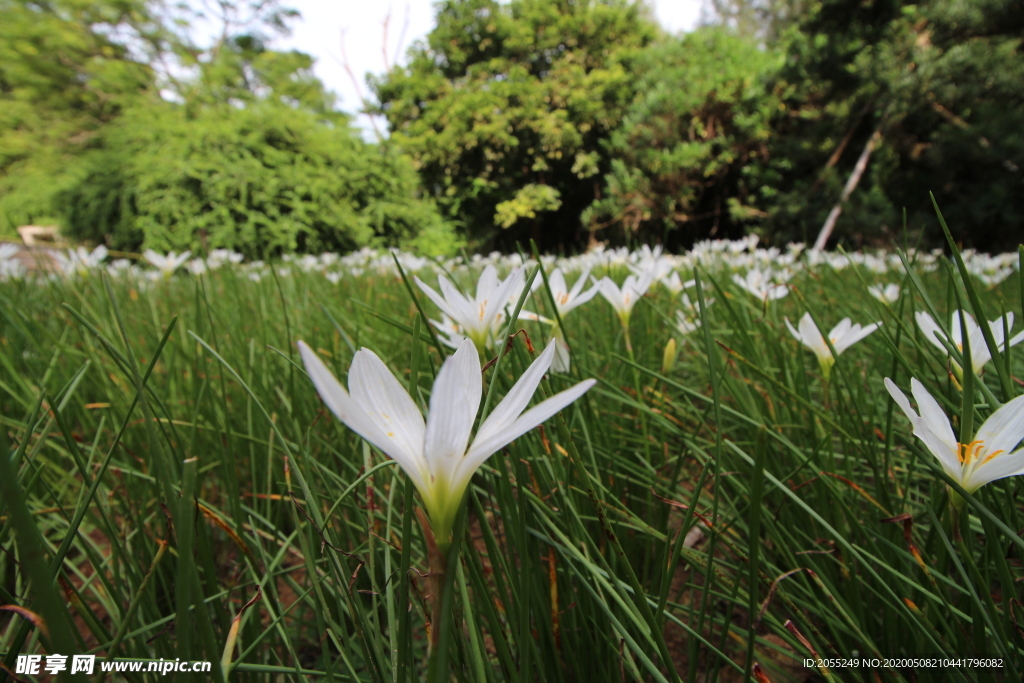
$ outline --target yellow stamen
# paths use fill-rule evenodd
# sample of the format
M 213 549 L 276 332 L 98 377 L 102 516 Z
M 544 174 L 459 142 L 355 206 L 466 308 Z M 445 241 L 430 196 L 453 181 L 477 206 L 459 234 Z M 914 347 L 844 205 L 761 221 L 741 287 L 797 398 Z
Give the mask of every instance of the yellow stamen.
M 958 443 L 958 458 L 961 464 L 968 465 L 979 456 L 984 449 L 984 441 L 980 440 L 976 440 L 966 444 L 962 444 Z M 995 455 L 1003 451 L 997 451 L 987 457 L 986 461 Z
M 982 460 L 980 464 L 984 464 L 988 462 L 997 456 L 1005 452 L 1004 450 L 1000 449 L 989 454 Z

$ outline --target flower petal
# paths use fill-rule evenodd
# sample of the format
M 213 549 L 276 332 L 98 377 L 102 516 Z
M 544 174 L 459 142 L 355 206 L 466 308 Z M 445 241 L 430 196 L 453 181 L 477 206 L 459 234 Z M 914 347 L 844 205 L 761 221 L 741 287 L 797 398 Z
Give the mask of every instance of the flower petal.
M 1001 454 L 976 467 L 962 483 L 964 488 L 971 492 L 990 482 L 1006 477 L 1024 474 L 1024 448 L 1013 452 Z
M 859 324 L 852 327 L 843 337 L 838 339 L 833 343 L 837 353 L 841 353 L 854 344 L 863 339 L 875 331 L 882 323 L 873 323 L 862 328 Z
M 559 312 L 563 317 L 576 308 L 588 302 L 596 296 L 599 292 L 599 287 L 595 285 L 582 294 L 574 295 L 570 294 L 570 299 L 566 304 L 560 307 Z
M 975 440 L 984 442 L 984 452 L 991 453 L 999 450 L 1008 452 L 1015 448 L 1024 438 L 1024 396 L 1018 396 L 997 409 L 976 432 Z
M 553 296 L 557 300 L 560 295 L 568 293 L 568 289 L 564 275 L 559 268 L 554 268 L 548 277 L 548 283 Z M 538 277 L 534 281 L 543 283 L 542 279 Z
M 569 291 L 569 298 L 570 302 L 577 298 L 588 280 L 590 275 L 591 268 L 588 265 L 576 280 L 573 286 Z M 563 277 L 563 283 L 564 281 L 564 275 Z
M 789 318 L 785 316 L 784 321 L 787 327 L 790 332 L 799 342 L 803 343 L 803 338 L 800 332 L 795 328 L 792 325 L 788 319 Z M 688 296 L 684 295 L 684 305 L 689 304 Z
M 435 479 L 449 480 L 466 452 L 482 393 L 482 384 L 479 354 L 474 344 L 467 338 L 454 354 L 445 360 L 435 380 L 432 391 L 424 441 L 424 455 L 431 472 Z
M 405 452 L 412 453 L 422 460 L 425 427 L 422 415 L 406 390 L 382 361 L 370 350 L 364 348 L 355 354 L 349 370 L 348 381 L 351 397 L 371 421 L 389 438 L 400 445 Z
M 462 295 L 454 285 L 441 274 L 438 278 L 439 288 L 449 306 L 455 313 L 450 316 L 461 324 L 467 331 L 472 330 L 487 329 L 481 322 L 483 317 L 474 301 Z
M 489 264 L 481 274 L 478 281 L 476 291 L 476 303 L 481 303 L 491 298 L 494 291 L 499 286 L 499 280 L 495 266 Z
M 622 291 L 609 277 L 605 276 L 598 282 L 600 293 L 613 308 L 617 312 L 623 312 L 625 309 L 624 299 Z
M 803 344 L 815 353 L 819 360 L 827 360 L 831 359 L 831 352 L 824 339 L 809 313 L 805 313 L 800 320 L 798 328 L 800 332 Z
M 903 392 L 895 384 L 892 380 L 887 377 L 884 380 L 884 385 L 891 396 L 907 417 L 914 423 L 919 419 L 919 415 L 913 409 L 909 401 Z
M 470 450 L 476 449 L 478 443 L 486 442 L 494 435 L 506 429 L 519 417 L 530 401 L 544 375 L 548 370 L 553 360 L 556 349 L 556 342 L 553 338 L 542 353 L 531 364 L 504 398 L 487 417 L 478 430 Z
M 446 301 L 444 297 L 440 295 L 431 287 L 422 281 L 416 276 L 412 277 L 419 287 L 434 303 L 443 313 L 454 319 L 458 319 L 458 315 L 453 307 Z
M 367 415 L 363 407 L 353 399 L 313 350 L 303 342 L 299 340 L 298 345 L 305 368 L 324 403 L 341 422 L 396 461 L 412 479 L 417 488 L 423 491 L 428 479 L 424 461 L 418 449 L 410 450 L 405 442 L 395 439 L 380 429 L 379 425 Z
M 479 432 L 460 467 L 457 479 L 469 478 L 487 458 L 515 439 L 534 428 L 576 400 L 597 383 L 595 379 L 588 379 L 552 396 L 524 413 L 509 424 L 504 425 L 501 429 L 490 432 L 481 440 Z
M 915 315 L 915 319 L 925 338 L 928 341 L 941 350 L 943 354 L 949 354 L 941 339 L 948 339 L 948 335 L 942 330 L 931 316 L 927 313 L 919 310 Z
M 955 440 L 951 450 L 949 445 L 936 435 L 926 426 L 924 420 L 912 408 L 909 401 L 903 393 L 889 378 L 884 378 L 885 385 L 890 394 L 912 423 L 913 427 L 913 433 L 923 441 L 931 453 L 936 457 L 947 474 L 958 481 L 962 481 L 962 469 L 958 461 Z M 921 400 L 917 392 L 918 387 L 934 404 L 934 400 L 930 396 L 916 380 L 911 381 L 920 407 Z M 952 434 L 947 422 L 946 429 Z
M 918 380 L 914 377 L 911 381 L 912 392 L 921 412 L 918 428 L 914 431 L 926 444 L 947 471 L 955 476 L 960 477 L 961 468 L 958 457 L 959 445 L 955 437 L 947 417 L 939 404 Z
M 853 327 L 851 319 L 847 317 L 841 320 L 829 333 L 829 338 L 835 340 L 841 339 L 849 333 Z M 839 352 L 838 347 L 836 352 Z

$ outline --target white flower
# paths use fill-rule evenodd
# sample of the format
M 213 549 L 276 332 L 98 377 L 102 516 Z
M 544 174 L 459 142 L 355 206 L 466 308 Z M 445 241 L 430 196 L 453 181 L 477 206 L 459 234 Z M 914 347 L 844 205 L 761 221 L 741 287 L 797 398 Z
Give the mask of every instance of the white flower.
M 466 338 L 462 333 L 462 327 L 447 315 L 442 313 L 442 321 L 430 320 L 430 322 L 442 336 L 440 341 L 451 348 L 458 349 L 459 347 Z
M 917 324 L 926 338 L 944 353 L 948 353 L 947 347 L 940 340 L 946 340 L 962 352 L 963 348 L 963 339 L 961 325 L 961 311 L 954 311 L 951 317 L 951 336 L 941 329 L 932 317 L 927 312 L 919 311 L 915 316 Z M 979 374 L 992 356 L 985 341 L 983 332 L 970 313 L 964 312 L 964 319 L 968 335 L 971 357 L 971 366 L 974 373 Z M 988 323 L 997 347 L 1001 349 L 1005 346 L 1004 341 L 1004 318 L 1006 330 L 1012 329 L 1015 317 L 1011 311 L 1004 316 Z M 1024 340 L 1024 332 L 1009 339 L 1008 345 L 1013 346 Z
M 564 275 L 560 268 L 555 268 L 548 277 L 548 282 L 559 316 L 564 317 L 570 312 L 579 306 L 589 301 L 598 293 L 599 287 L 595 284 L 585 292 L 582 291 L 589 277 L 590 269 L 586 269 L 576 281 L 571 289 L 567 285 Z M 538 277 L 534 282 L 533 289 L 536 290 L 543 285 L 542 279 Z M 530 314 L 526 319 L 540 320 L 542 318 L 535 314 Z M 522 311 L 525 315 L 530 312 Z
M 19 245 L 12 243 L 0 243 L 0 262 L 6 262 L 13 259 L 14 257 L 21 249 Z
M 585 292 L 581 291 L 589 278 L 590 270 L 589 266 L 578 278 L 571 289 L 568 287 L 561 269 L 555 268 L 547 278 L 559 317 L 563 319 L 574 309 L 591 300 L 599 292 L 599 287 L 596 283 Z M 558 325 L 557 320 L 548 318 L 524 309 L 520 315 L 521 319 L 537 321 L 552 326 L 554 330 L 552 341 L 556 344 L 555 357 L 552 364 L 552 371 L 562 373 L 569 373 L 571 366 L 571 350 L 566 341 L 564 332 Z M 542 280 L 536 277 L 534 289 L 542 284 Z
M 677 272 L 673 271 L 668 277 L 662 279 L 660 282 L 672 295 L 677 296 L 682 293 L 684 289 L 694 286 L 696 281 L 693 279 L 683 282 Z
M 571 350 L 561 333 L 556 332 L 551 341 L 555 348 L 555 354 L 551 366 L 551 370 L 558 373 L 567 374 L 571 371 Z
M 187 268 L 190 273 L 197 276 L 205 274 L 207 272 L 208 268 L 207 262 L 200 258 L 191 260 L 187 264 Z
M 57 251 L 51 252 L 66 275 L 79 275 L 84 276 L 94 269 L 99 267 L 108 254 L 107 246 L 100 245 L 91 251 L 84 247 L 78 247 L 65 253 Z
M 914 434 L 920 438 L 939 461 L 944 471 L 970 493 L 993 480 L 1024 474 L 1024 449 L 1013 450 L 1024 437 L 1024 396 L 1018 396 L 995 411 L 976 432 L 974 440 L 967 444 L 958 443 L 948 420 L 938 403 L 917 379 L 911 379 L 912 393 L 921 412 L 920 416 L 913 410 L 906 396 L 889 378 L 885 378 L 885 385 L 890 394 L 912 423 Z
M 423 292 L 447 315 L 461 326 L 466 336 L 471 339 L 480 352 L 500 336 L 502 324 L 505 320 L 504 309 L 513 293 L 519 294 L 523 285 L 523 268 L 517 268 L 503 281 L 498 278 L 497 272 L 493 265 L 488 265 L 481 275 L 477 285 L 476 296 L 472 298 L 463 295 L 442 275 L 437 276 L 441 295 L 414 275 L 414 280 Z
M 747 272 L 745 276 L 733 274 L 733 280 L 736 284 L 762 301 L 776 300 L 785 297 L 789 292 L 788 286 L 783 283 L 791 277 L 791 273 L 785 271 L 774 275 L 769 271 L 753 268 Z M 782 283 L 774 282 L 775 279 L 782 280 Z
M 150 249 L 145 251 L 143 255 L 145 259 L 162 273 L 164 277 L 169 277 L 189 259 L 191 255 L 191 251 L 186 251 L 179 255 L 173 250 L 166 255 L 162 255 Z
M 698 301 L 691 301 L 687 294 L 683 294 L 681 298 L 682 309 L 676 311 L 677 328 L 684 336 L 696 331 L 701 325 Z M 705 308 L 714 303 L 715 298 L 707 298 L 705 301 Z
M 215 249 L 211 251 L 207 260 L 207 264 L 210 269 L 216 269 L 229 262 L 233 264 L 238 264 L 242 262 L 244 258 L 242 254 L 226 249 Z
M 543 401 L 529 410 L 523 412 L 553 360 L 556 348 L 553 343 L 536 359 L 480 426 L 471 444 L 470 438 L 482 395 L 482 382 L 479 355 L 473 343 L 467 339 L 443 364 L 434 381 L 426 423 L 411 397 L 387 367 L 373 352 L 363 348 L 355 354 L 348 374 L 349 391 L 345 390 L 312 349 L 303 342 L 298 343 L 305 366 L 324 403 L 347 426 L 397 462 L 419 491 L 429 515 L 438 546 L 447 547 L 452 526 L 464 494 L 473 474 L 492 454 L 538 425 L 574 401 L 595 384 L 595 380 L 586 380 Z
M 809 313 L 805 313 L 800 320 L 796 330 L 786 317 L 785 323 L 792 335 L 806 347 L 815 353 L 824 376 L 827 380 L 835 360 L 826 342 Z M 843 318 L 829 333 L 829 339 L 838 355 L 854 344 L 867 336 L 877 329 L 880 323 L 871 324 L 863 327 L 859 324 L 852 324 L 850 318 Z
M 0 259 L 0 281 L 5 281 L 11 279 L 20 279 L 24 277 L 27 271 L 20 261 L 12 258 L 8 260 Z
M 883 287 L 882 285 L 868 285 L 868 291 L 872 296 L 883 303 L 888 304 L 894 303 L 899 299 L 900 293 L 900 289 L 898 285 L 891 283 Z
M 638 276 L 632 275 L 627 276 L 621 288 L 614 283 L 609 277 L 605 276 L 598 283 L 600 293 L 614 309 L 624 328 L 628 328 L 631 312 L 637 301 L 644 296 L 653 282 L 653 275 L 652 271 L 647 271 Z

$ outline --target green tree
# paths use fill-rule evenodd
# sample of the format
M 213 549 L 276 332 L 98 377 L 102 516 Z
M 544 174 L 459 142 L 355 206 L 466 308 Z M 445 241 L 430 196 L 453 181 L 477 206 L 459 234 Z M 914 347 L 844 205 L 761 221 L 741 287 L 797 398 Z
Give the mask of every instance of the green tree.
M 600 194 L 600 176 L 610 168 L 610 158 L 602 143 L 617 126 L 635 93 L 631 63 L 659 33 L 642 6 L 623 0 L 514 0 L 504 5 L 492 0 L 448 0 L 437 5 L 437 24 L 426 41 L 411 48 L 409 64 L 370 82 L 380 105 L 375 111 L 387 118 L 392 140 L 413 157 L 425 185 L 448 215 L 459 222 L 474 245 L 512 246 L 518 240 L 533 236 L 547 249 L 584 238 L 579 214 Z
M 32 2 L 25 0 L 0 0 L 0 189 L 0 234 L 11 232 L 17 223 L 53 218 L 52 201 L 55 192 L 72 179 L 67 172 L 68 160 L 94 146 L 103 127 L 116 118 L 127 104 L 155 84 L 155 73 L 147 64 L 136 60 L 127 46 L 113 38 L 117 35 L 133 35 L 139 45 L 160 40 L 158 30 L 144 3 L 131 0 L 103 1 L 86 3 L 63 0 Z
M 64 223 L 73 236 L 131 251 L 144 247 L 165 250 L 232 248 L 255 258 L 295 251 L 348 250 L 364 246 L 398 246 L 432 254 L 452 252 L 459 244 L 432 204 L 418 199 L 419 180 L 409 160 L 362 140 L 350 126 L 325 126 L 313 112 L 268 100 L 237 109 L 229 105 L 205 108 L 190 116 L 186 107 L 158 101 L 132 109 L 106 131 L 103 149 L 86 160 L 81 181 L 59 197 L 66 210 Z
M 934 191 L 955 233 L 966 242 L 989 249 L 1013 248 L 1019 240 L 1019 226 L 1024 218 L 1024 63 L 1022 52 L 1024 5 L 1018 0 L 940 0 L 858 3 L 824 0 L 815 3 L 790 39 L 786 61 L 777 85 L 785 104 L 775 122 L 769 162 L 759 170 L 760 183 L 775 190 L 764 202 L 770 217 L 764 228 L 777 239 L 815 239 L 826 218 L 877 132 L 877 142 L 863 176 L 843 208 L 833 236 L 854 246 L 895 235 L 902 225 L 901 210 L 907 207 L 910 225 L 925 227 L 933 239 L 939 235 L 928 193 Z
M 125 249 L 194 249 L 230 247 L 257 257 L 292 250 L 346 249 L 364 246 L 398 245 L 430 253 L 453 251 L 459 244 L 431 201 L 420 200 L 418 179 L 409 160 L 383 146 L 365 143 L 311 70 L 313 58 L 299 52 L 273 51 L 268 42 L 295 13 L 274 1 L 246 4 L 223 1 L 212 5 L 222 29 L 211 45 L 201 46 L 191 36 L 188 13 L 171 14 L 156 1 L 81 7 L 68 0 L 47 4 L 0 0 L 10 4 L 16 24 L 4 24 L 0 99 L 0 118 L 0 211 L 10 227 L 33 219 L 59 222 L 68 236 Z
M 634 73 L 637 94 L 604 148 L 612 160 L 602 197 L 584 212 L 584 223 L 594 230 L 607 229 L 634 238 L 661 239 L 670 244 L 688 244 L 703 236 L 741 236 L 745 223 L 764 214 L 750 204 L 759 201 L 758 187 L 752 184 L 747 168 L 766 161 L 772 115 L 778 101 L 769 88 L 779 61 L 776 55 L 759 48 L 752 39 L 739 38 L 719 28 L 706 28 L 647 48 L 636 62 Z

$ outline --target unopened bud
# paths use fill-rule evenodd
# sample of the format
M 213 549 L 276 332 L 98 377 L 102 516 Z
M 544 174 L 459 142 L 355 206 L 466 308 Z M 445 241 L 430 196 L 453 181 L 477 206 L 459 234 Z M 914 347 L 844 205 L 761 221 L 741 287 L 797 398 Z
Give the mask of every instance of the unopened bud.
M 675 338 L 671 338 L 664 348 L 663 359 L 661 371 L 662 375 L 668 375 L 672 370 L 678 356 L 678 347 Z

